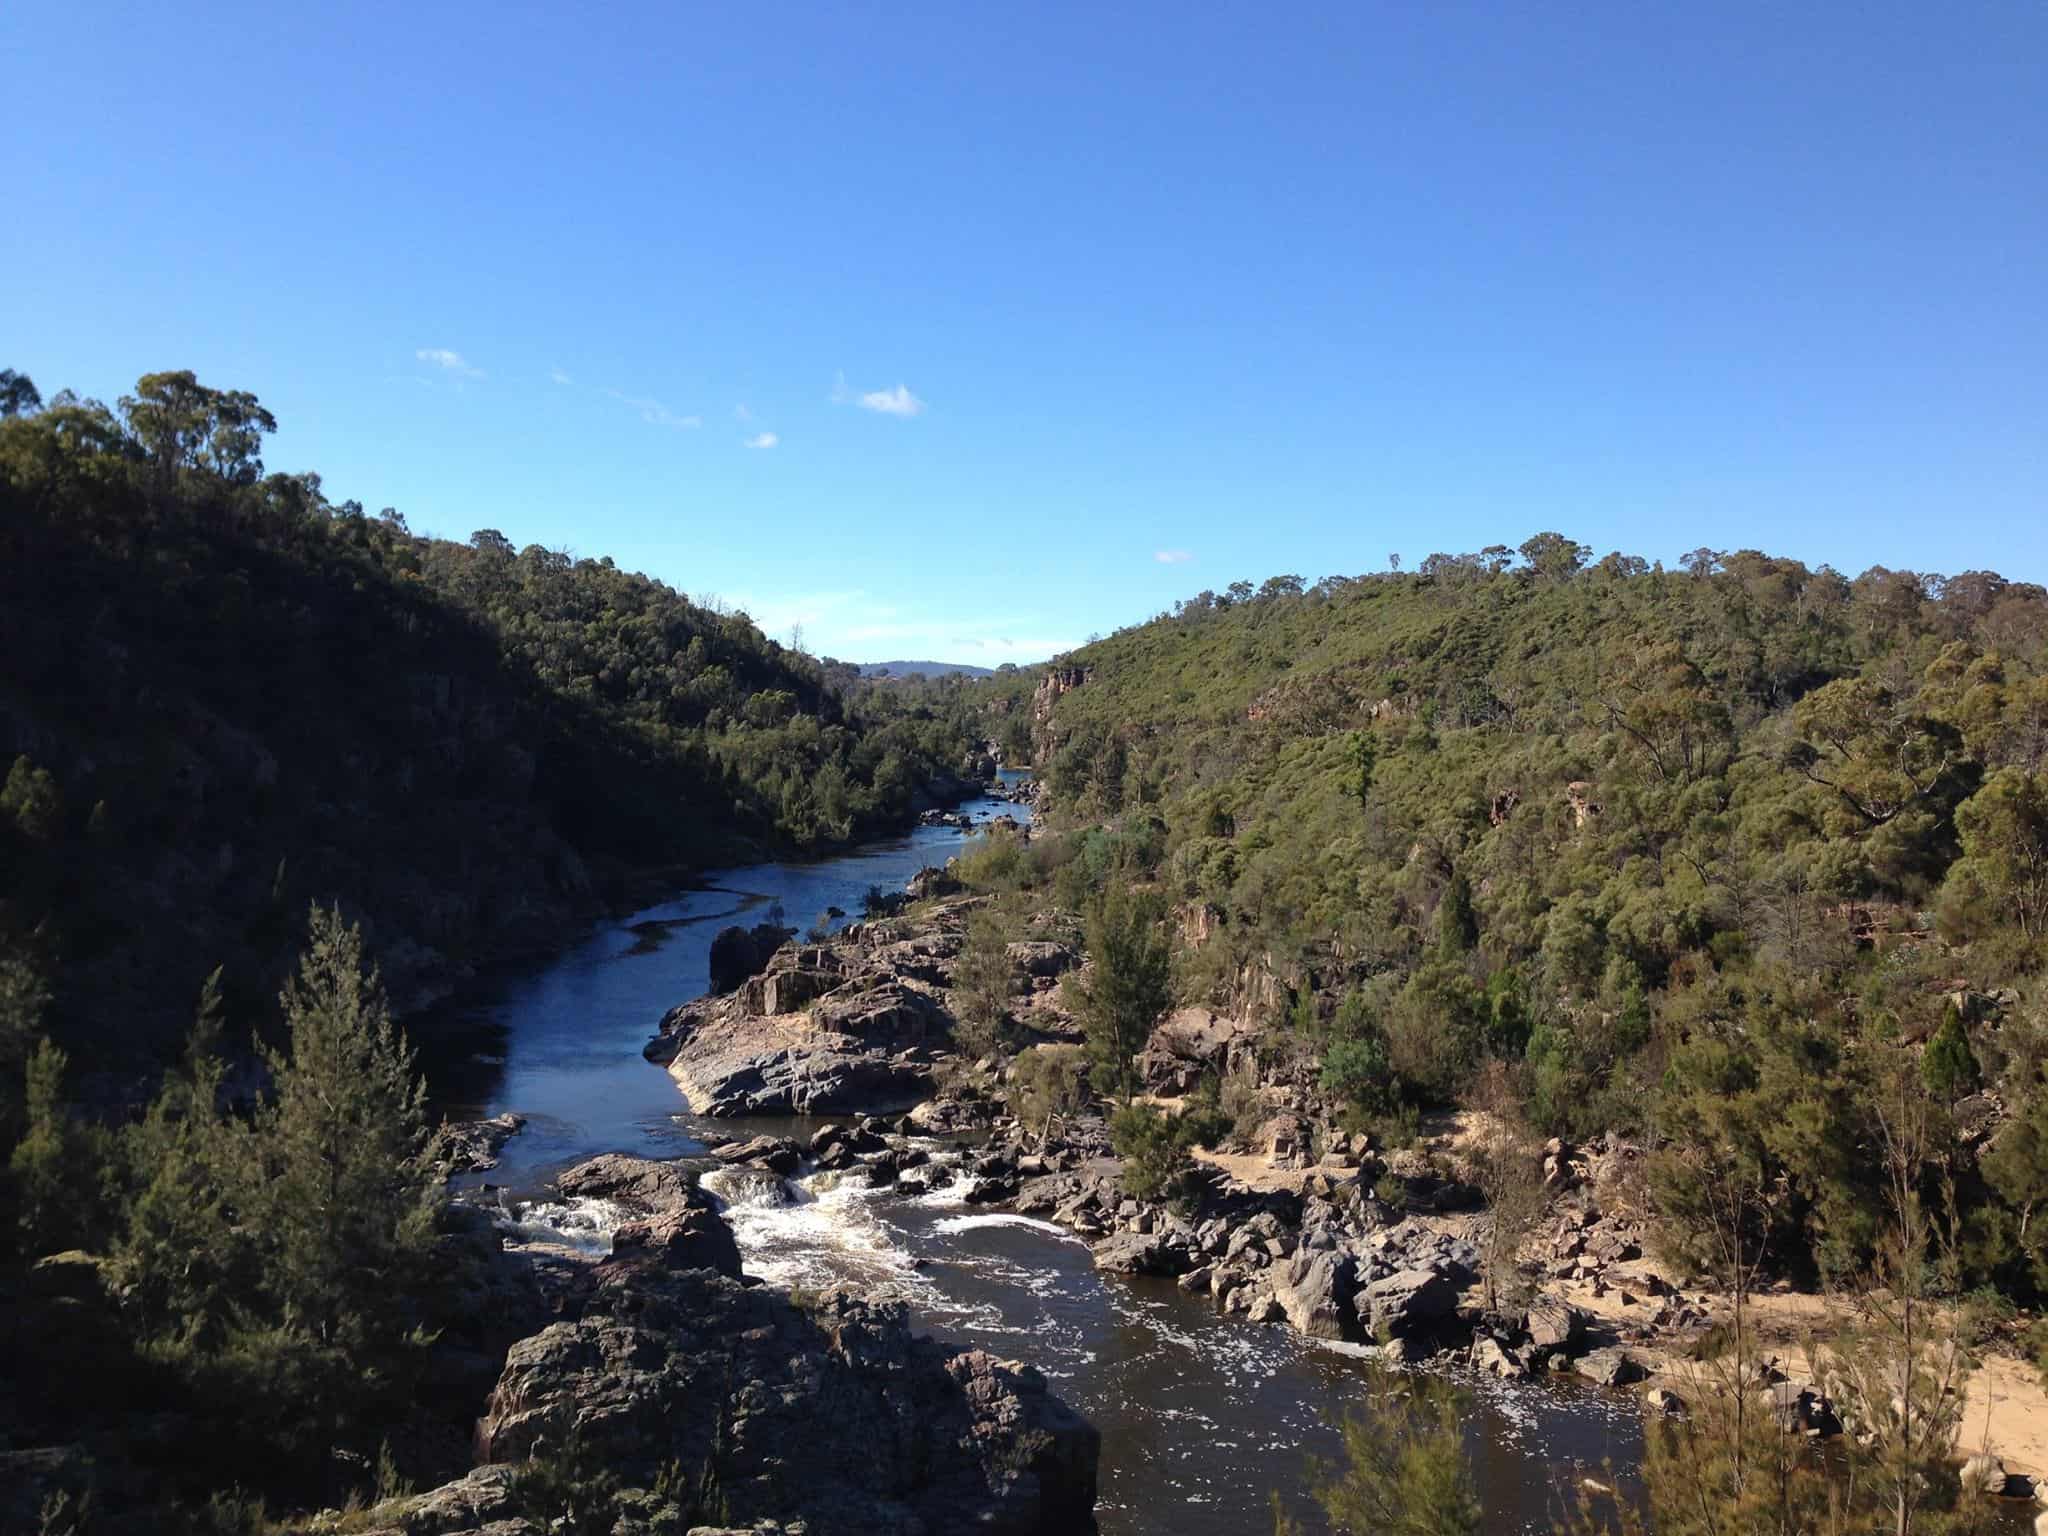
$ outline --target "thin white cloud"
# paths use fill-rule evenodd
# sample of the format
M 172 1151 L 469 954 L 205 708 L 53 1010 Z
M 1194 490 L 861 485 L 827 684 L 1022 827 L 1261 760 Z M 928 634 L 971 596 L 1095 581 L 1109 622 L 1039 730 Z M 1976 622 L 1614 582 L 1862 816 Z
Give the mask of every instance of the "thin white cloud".
M 858 402 L 862 408 L 879 413 L 903 417 L 917 416 L 925 410 L 925 403 L 900 383 L 892 389 L 872 391 L 861 394 Z
M 651 424 L 680 430 L 695 429 L 702 426 L 702 417 L 695 415 L 682 415 L 674 412 L 657 399 L 629 395 L 617 389 L 608 389 L 605 394 L 639 412 L 643 421 Z
M 752 437 L 745 440 L 745 446 L 751 449 L 771 449 L 776 447 L 780 441 L 777 434 L 771 431 L 764 431 Z
M 1169 565 L 1185 564 L 1191 561 L 1193 557 L 1190 551 L 1182 549 L 1163 549 L 1156 552 L 1154 558 L 1156 562 Z
M 550 377 L 553 383 L 564 386 L 573 386 L 574 380 L 565 371 L 559 368 L 553 368 L 550 373 Z
M 842 372 L 837 374 L 831 398 L 834 404 L 854 404 L 865 410 L 900 417 L 912 417 L 923 413 L 928 405 L 901 383 L 893 388 L 860 392 L 851 391 Z
M 457 351 L 445 348 L 419 348 L 415 354 L 417 360 L 463 377 L 480 378 L 485 376 L 484 370 L 472 365 Z
M 740 403 L 735 406 L 734 413 L 735 419 L 743 424 L 750 424 L 756 419 L 746 403 Z

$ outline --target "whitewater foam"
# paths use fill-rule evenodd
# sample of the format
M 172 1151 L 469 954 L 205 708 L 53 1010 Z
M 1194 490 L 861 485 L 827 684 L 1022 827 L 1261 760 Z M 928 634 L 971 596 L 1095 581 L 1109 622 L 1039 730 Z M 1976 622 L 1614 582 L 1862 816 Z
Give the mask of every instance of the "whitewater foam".
M 563 1247 L 599 1257 L 610 1256 L 616 1231 L 629 1218 L 623 1208 L 611 1200 L 591 1197 L 579 1197 L 561 1201 L 519 1202 L 497 1216 L 498 1227 L 519 1242 Z

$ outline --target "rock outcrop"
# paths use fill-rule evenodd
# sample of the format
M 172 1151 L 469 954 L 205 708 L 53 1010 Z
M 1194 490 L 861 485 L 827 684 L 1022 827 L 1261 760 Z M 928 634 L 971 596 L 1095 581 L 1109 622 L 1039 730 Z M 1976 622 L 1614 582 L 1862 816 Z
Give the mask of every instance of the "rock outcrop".
M 683 1164 L 617 1154 L 605 1154 L 563 1172 L 556 1187 L 566 1196 L 611 1199 L 634 1216 L 613 1234 L 613 1255 L 635 1258 L 668 1270 L 709 1269 L 736 1279 L 741 1273 L 741 1259 L 736 1242 L 711 1197 L 698 1188 L 696 1179 Z
M 697 1113 L 709 1116 L 901 1112 L 929 1095 L 931 1053 L 948 1041 L 952 1020 L 941 998 L 959 948 L 959 930 L 973 897 L 942 907 L 916 936 L 904 937 L 889 923 L 854 924 L 833 944 L 782 945 L 727 995 L 707 996 L 679 1006 L 664 1017 L 645 1054 L 668 1068 Z M 1060 962 L 1034 950 L 1025 960 L 1047 969 Z
M 715 935 L 710 947 L 708 964 L 710 990 L 715 996 L 729 993 L 766 967 L 770 959 L 795 931 L 773 923 L 763 923 L 750 929 L 736 925 L 724 928 Z
M 1033 1369 L 913 1336 L 906 1310 L 831 1294 L 807 1309 L 708 1269 L 673 1270 L 630 1253 L 597 1266 L 578 1314 L 514 1345 L 477 1434 L 478 1455 L 486 1463 L 520 1462 L 542 1447 L 577 1443 L 630 1485 L 652 1486 L 668 1467 L 683 1468 L 696 1488 L 713 1490 L 723 1524 L 804 1520 L 811 1530 L 914 1534 L 969 1529 L 1015 1536 L 1092 1529 L 1099 1433 L 1052 1395 Z M 682 1510 L 686 1525 L 703 1511 Z
M 1255 1027 L 1201 1007 L 1188 1007 L 1177 1010 L 1155 1028 L 1135 1064 L 1149 1092 L 1177 1096 L 1191 1091 L 1206 1076 L 1224 1078 L 1253 1048 L 1257 1032 Z

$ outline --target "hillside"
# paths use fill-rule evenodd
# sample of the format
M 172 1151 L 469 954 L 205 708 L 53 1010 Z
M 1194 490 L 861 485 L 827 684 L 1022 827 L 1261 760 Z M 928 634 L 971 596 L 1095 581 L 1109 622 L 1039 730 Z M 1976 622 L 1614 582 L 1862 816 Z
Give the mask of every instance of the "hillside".
M 55 987 L 58 1033 L 78 1043 L 111 1031 L 133 1044 L 139 1020 L 184 1021 L 206 971 L 225 962 L 230 986 L 267 1001 L 311 899 L 337 899 L 361 918 L 400 997 L 447 985 L 474 958 L 552 938 L 631 872 L 833 846 L 905 819 L 961 759 L 966 736 L 920 701 L 913 710 L 766 639 L 745 616 L 704 609 L 658 581 L 479 531 L 466 545 L 411 534 L 401 515 L 328 500 L 316 475 L 265 474 L 259 451 L 272 419 L 250 395 L 206 389 L 188 374 L 148 375 L 117 411 L 65 395 L 0 425 L 0 771 L 9 766 L 3 928 L 36 950 Z
M 2048 1026 L 2039 983 L 2048 886 L 2048 594 L 1985 572 L 1944 578 L 1876 568 L 1854 579 L 1751 552 L 1698 552 L 1676 573 L 1618 554 L 1589 566 L 1584 548 L 1553 534 L 1475 556 L 1432 556 L 1417 573 L 1306 583 L 1290 576 L 1200 597 L 1058 660 L 1044 675 L 986 684 L 993 735 L 1030 746 L 1064 825 L 1106 828 L 1086 850 L 1164 888 L 1177 910 L 1176 992 L 1264 1023 L 1269 1058 L 1369 1117 L 1466 1099 L 1489 1060 L 1507 1064 L 1528 1115 L 1544 1134 L 1672 1133 L 1704 1102 L 1748 1125 L 1785 1192 L 1769 1216 L 1774 1255 L 1806 1272 L 1860 1262 L 1870 1241 L 1881 1096 L 1935 1034 L 1942 1135 L 1993 1135 L 1995 1157 L 1949 1164 L 1974 1245 L 1954 1266 L 2024 1293 L 2040 1246 L 2023 1217 L 2042 1192 L 2031 1117 L 2048 1114 L 2040 1067 Z
M 872 678 L 889 677 L 893 678 L 959 676 L 978 678 L 995 676 L 995 669 L 956 663 L 932 661 L 900 660 L 861 664 L 859 670 L 862 676 Z

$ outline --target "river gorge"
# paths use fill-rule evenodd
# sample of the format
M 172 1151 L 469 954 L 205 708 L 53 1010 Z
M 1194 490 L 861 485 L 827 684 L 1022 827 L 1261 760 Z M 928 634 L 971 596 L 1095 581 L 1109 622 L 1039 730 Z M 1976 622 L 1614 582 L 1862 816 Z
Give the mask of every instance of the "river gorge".
M 864 1297 L 907 1302 L 919 1327 L 964 1346 L 1030 1362 L 1101 1431 L 1099 1528 L 1110 1536 L 1157 1532 L 1226 1533 L 1264 1528 L 1273 1489 L 1315 1530 L 1308 1458 L 1341 1450 L 1336 1424 L 1372 1369 L 1360 1347 L 1305 1339 L 1284 1326 L 1232 1320 L 1164 1279 L 1099 1275 L 1083 1242 L 1048 1221 L 963 1204 L 963 1180 L 947 1172 L 922 1188 L 872 1187 L 854 1174 L 813 1173 L 795 1183 L 796 1203 L 721 1168 L 704 1181 L 724 1206 L 749 1274 L 810 1293 L 840 1285 Z M 923 827 L 829 860 L 731 869 L 622 922 L 606 925 L 544 966 L 446 1009 L 432 1021 L 429 1071 L 439 1099 L 460 1113 L 516 1113 L 526 1120 L 491 1173 L 466 1177 L 464 1198 L 489 1204 L 515 1234 L 602 1251 L 619 1216 L 604 1200 L 562 1201 L 549 1181 L 563 1167 L 601 1151 L 686 1159 L 736 1132 L 809 1136 L 813 1123 L 790 1119 L 702 1122 L 691 1115 L 671 1079 L 641 1056 L 650 1031 L 668 1008 L 705 990 L 710 939 L 721 927 L 774 914 L 802 926 L 835 907 L 856 913 L 870 885 L 890 890 L 957 851 L 967 834 L 956 827 Z M 1472 1376 L 1468 1441 L 1494 1530 L 1544 1531 L 1563 1491 L 1612 1464 L 1625 1479 L 1641 1448 L 1637 1401 L 1568 1380 L 1513 1383 Z M 1020 808 L 988 799 L 961 807 L 976 822 Z M 934 1138 L 930 1151 L 941 1168 L 961 1153 Z

